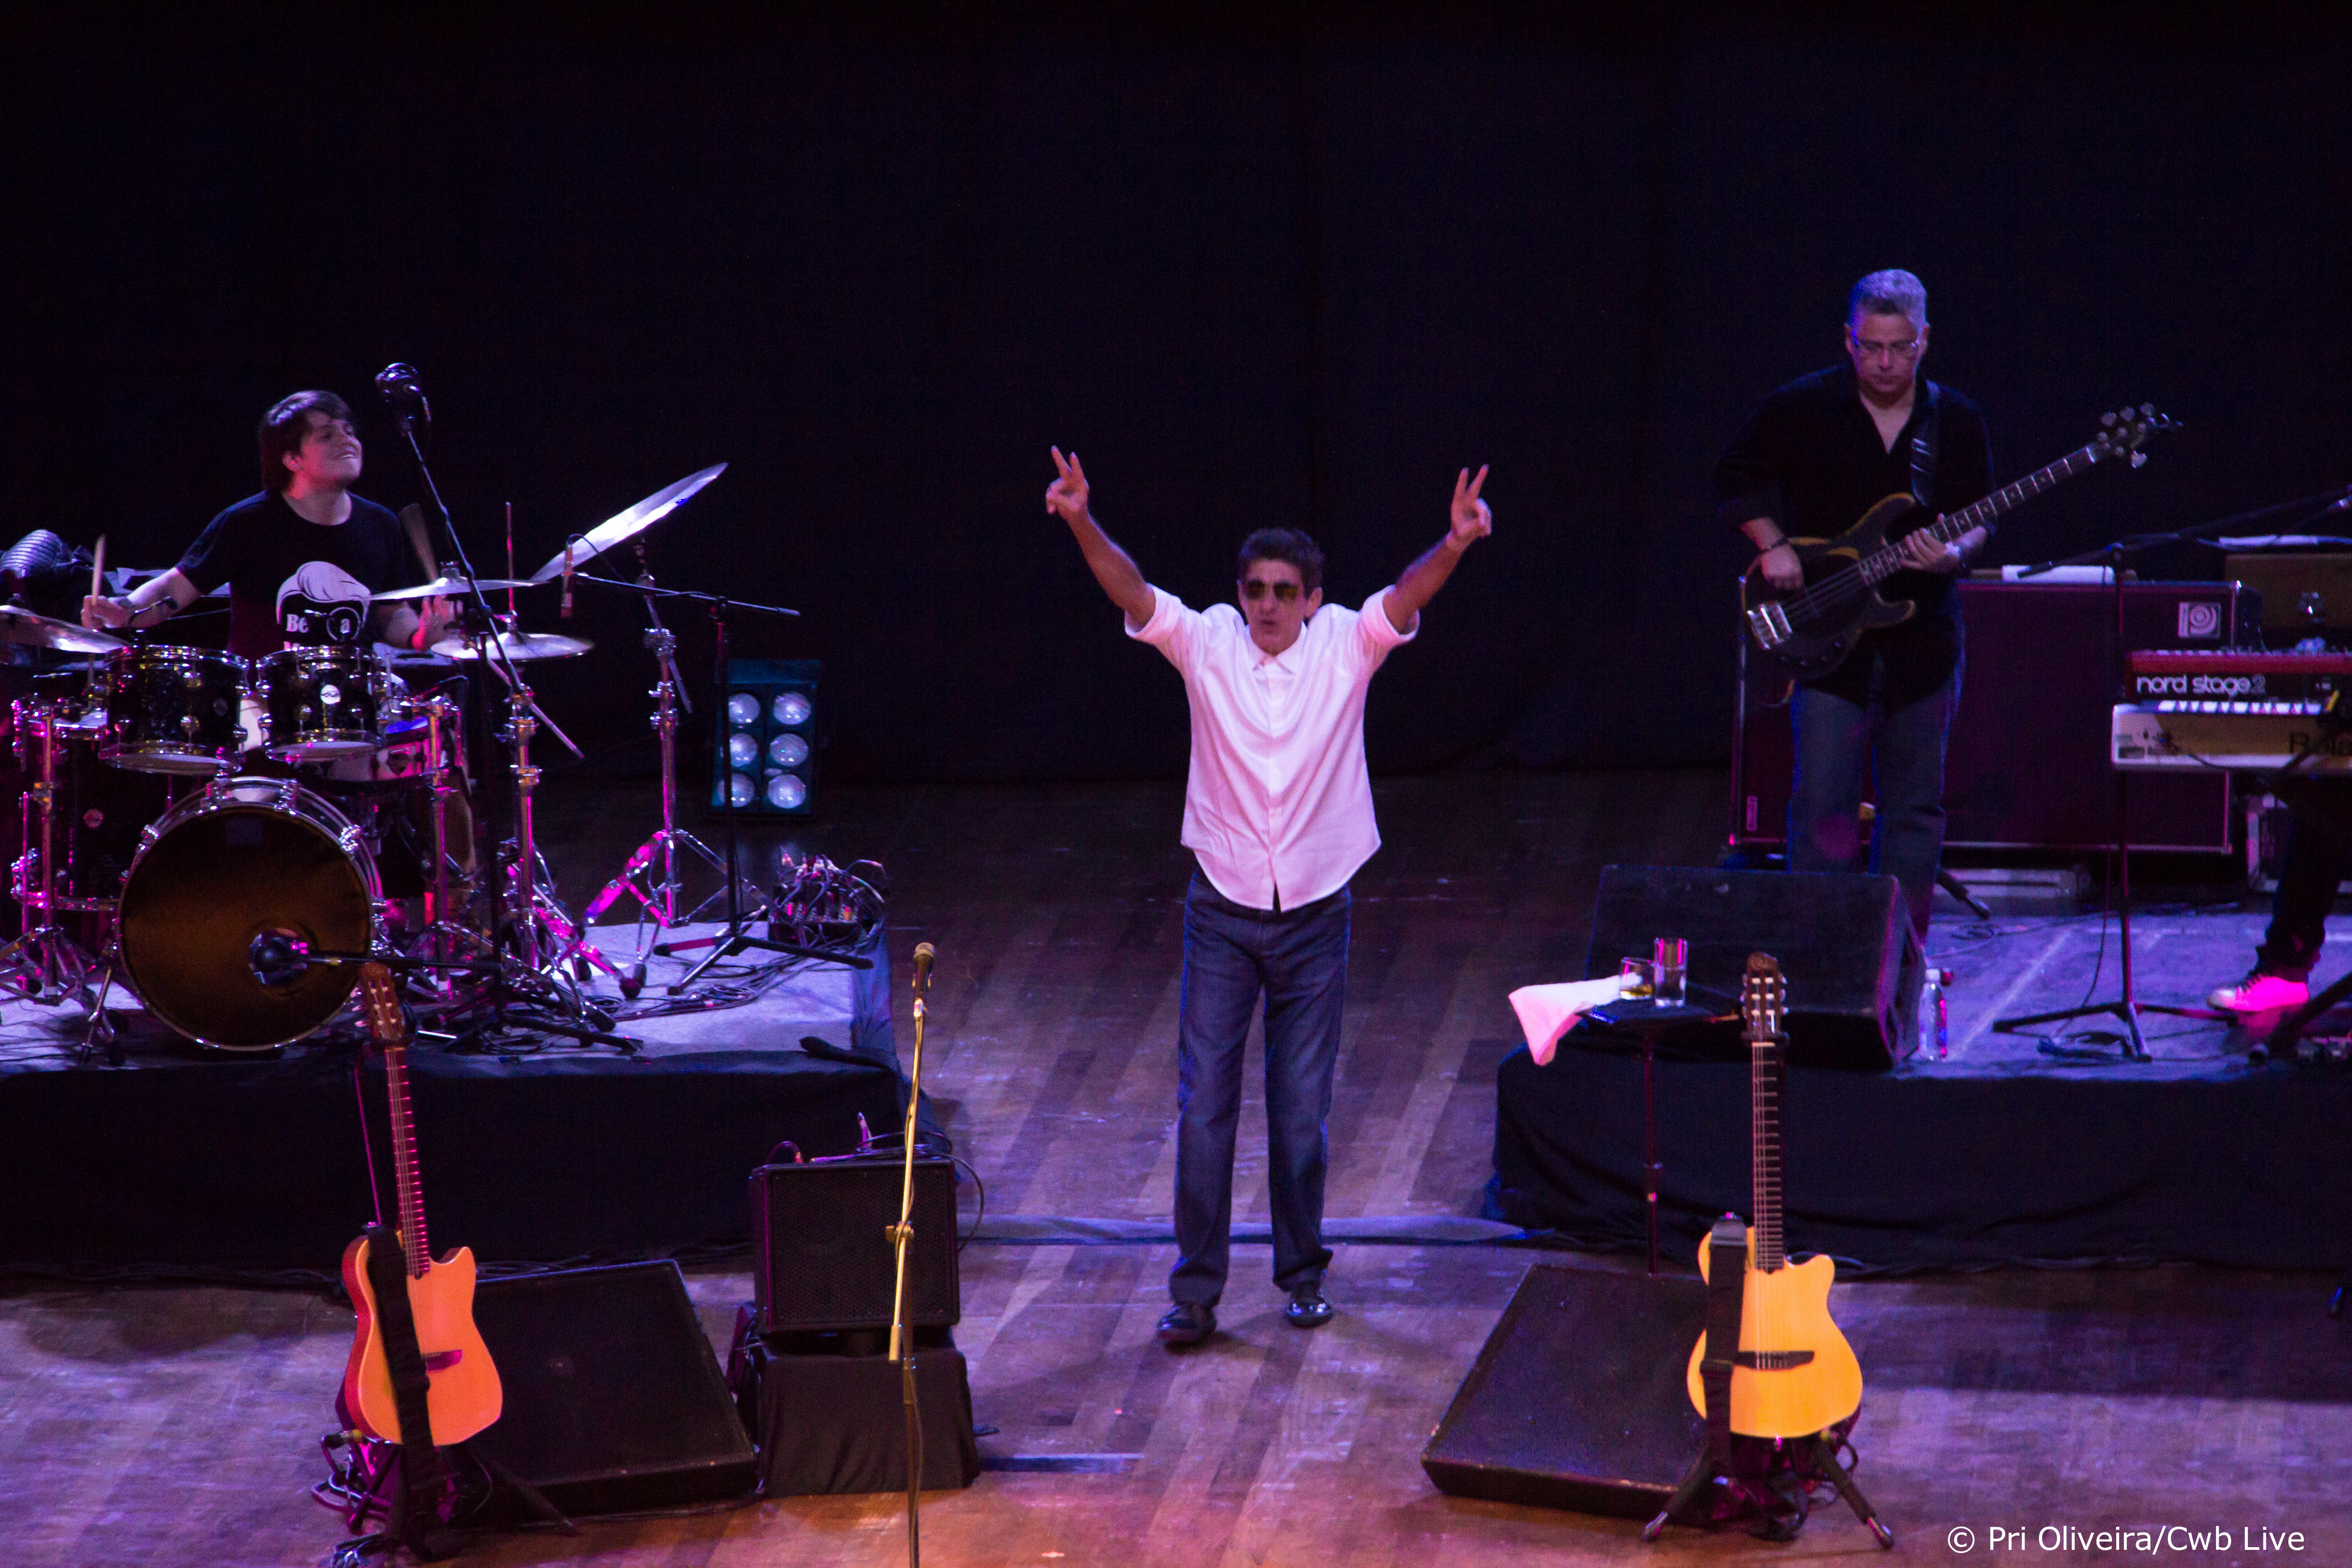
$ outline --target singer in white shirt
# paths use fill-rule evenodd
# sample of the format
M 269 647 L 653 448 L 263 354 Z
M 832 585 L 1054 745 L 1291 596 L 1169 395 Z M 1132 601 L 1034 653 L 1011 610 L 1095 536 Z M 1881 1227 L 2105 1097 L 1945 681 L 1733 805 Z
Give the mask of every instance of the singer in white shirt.
M 1420 615 L 1473 542 L 1491 532 L 1491 510 L 1479 498 L 1487 469 L 1458 474 L 1447 534 L 1359 610 L 1323 606 L 1321 551 L 1297 530 L 1263 529 L 1243 542 L 1237 565 L 1237 603 L 1195 611 L 1151 584 L 1092 517 L 1083 467 L 1055 449 L 1058 476 L 1045 494 L 1047 510 L 1066 522 L 1102 589 L 1125 614 L 1129 636 L 1157 647 L 1185 679 L 1192 738 L 1181 836 L 1199 865 L 1187 896 L 1179 1038 L 1179 1144 L 1174 1213 L 1180 1253 L 1159 1338 L 1175 1347 L 1209 1336 L 1229 1268 L 1233 1164 L 1240 1109 L 1244 1049 L 1251 1016 L 1264 998 L 1275 1284 L 1289 1295 L 1286 1321 L 1317 1328 L 1333 1316 L 1322 1282 L 1332 1258 L 1320 1235 L 1328 1148 L 1326 1126 L 1339 1043 L 1349 922 L 1349 879 L 1380 846 L 1363 750 L 1363 705 L 1370 679 L 1391 650 L 1414 637 Z

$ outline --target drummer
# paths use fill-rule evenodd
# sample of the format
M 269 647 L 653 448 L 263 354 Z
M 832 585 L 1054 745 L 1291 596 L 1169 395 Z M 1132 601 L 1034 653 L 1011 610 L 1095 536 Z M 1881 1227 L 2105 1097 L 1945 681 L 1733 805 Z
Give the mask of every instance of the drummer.
M 289 645 L 357 645 L 364 629 L 376 640 L 422 651 L 443 636 L 450 616 L 445 600 L 371 604 L 371 595 L 421 583 L 416 559 L 394 512 L 350 492 L 362 473 L 362 451 L 347 403 L 331 391 L 299 391 L 268 409 L 257 430 L 264 491 L 231 506 L 213 518 L 175 567 L 121 597 L 86 597 L 81 624 L 94 629 L 144 629 L 160 624 L 226 582 L 232 591 L 228 651 L 249 660 Z

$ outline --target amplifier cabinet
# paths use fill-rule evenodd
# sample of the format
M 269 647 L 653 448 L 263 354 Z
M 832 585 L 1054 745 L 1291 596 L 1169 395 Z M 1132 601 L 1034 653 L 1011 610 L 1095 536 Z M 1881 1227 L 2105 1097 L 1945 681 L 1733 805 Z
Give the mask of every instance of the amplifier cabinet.
M 754 1290 L 757 1329 L 761 1334 L 887 1329 L 892 1320 L 897 1257 L 887 1231 L 899 1218 L 903 1171 L 900 1160 L 861 1159 L 763 1166 L 752 1174 L 751 1189 L 755 1247 Z M 923 1327 L 950 1326 L 960 1320 L 958 1238 L 951 1161 L 919 1157 L 914 1166 L 913 1234 L 908 1249 L 909 1324 Z
M 2106 753 L 2119 659 L 2115 643 L 2115 588 L 2097 584 L 2012 583 L 1965 582 L 1958 588 L 1967 631 L 1967 666 L 1945 766 L 1948 847 L 2092 850 L 2112 846 L 2116 838 L 2115 785 Z M 1728 843 L 1737 847 L 1778 847 L 1784 842 L 1794 749 L 1786 710 L 1769 705 L 1775 671 L 1742 636 Z M 2128 648 L 2219 648 L 2251 637 L 2260 599 L 2230 583 L 2127 583 L 2123 586 L 2125 641 Z M 2127 786 L 2132 846 L 2137 849 L 2231 852 L 2232 794 L 2227 774 L 2133 776 Z

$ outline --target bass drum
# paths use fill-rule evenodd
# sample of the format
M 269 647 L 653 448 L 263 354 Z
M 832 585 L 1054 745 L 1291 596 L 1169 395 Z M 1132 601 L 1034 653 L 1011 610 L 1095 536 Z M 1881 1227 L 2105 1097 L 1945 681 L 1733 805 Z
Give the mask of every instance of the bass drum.
M 353 965 L 311 964 L 273 984 L 256 973 L 256 939 L 277 935 L 331 952 L 369 952 L 376 935 L 380 894 L 375 865 L 356 827 L 336 808 L 290 780 L 247 776 L 220 782 L 176 805 L 153 825 L 123 884 L 120 910 L 120 949 L 128 975 L 151 1013 L 192 1041 L 226 1049 L 266 1049 L 289 1043 L 318 1030 L 343 1007 L 357 985 Z

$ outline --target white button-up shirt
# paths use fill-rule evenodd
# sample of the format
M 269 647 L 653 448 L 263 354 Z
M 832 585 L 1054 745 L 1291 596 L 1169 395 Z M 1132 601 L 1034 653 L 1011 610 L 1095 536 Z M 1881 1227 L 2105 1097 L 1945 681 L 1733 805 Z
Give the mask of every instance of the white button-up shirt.
M 1277 656 L 1259 649 L 1236 605 L 1222 602 L 1201 613 L 1156 586 L 1152 617 L 1129 635 L 1158 647 L 1182 674 L 1190 704 L 1192 740 L 1181 844 L 1194 852 L 1204 875 L 1227 900 L 1258 910 L 1298 908 L 1339 891 L 1380 846 L 1363 745 L 1363 709 L 1370 679 L 1391 649 L 1412 639 L 1390 625 L 1382 588 L 1358 611 L 1326 605 L 1306 623 L 1294 645 Z

